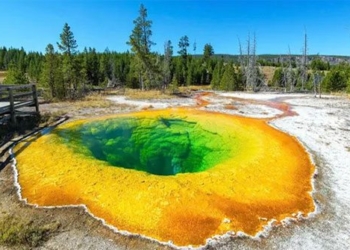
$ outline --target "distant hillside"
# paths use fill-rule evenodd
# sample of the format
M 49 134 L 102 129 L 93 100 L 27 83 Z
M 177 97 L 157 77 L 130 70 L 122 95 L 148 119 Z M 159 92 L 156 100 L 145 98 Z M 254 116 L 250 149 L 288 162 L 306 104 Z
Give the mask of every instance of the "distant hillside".
M 343 62 L 347 62 L 350 63 L 350 56 L 346 56 L 328 55 L 308 55 L 307 57 L 307 61 L 310 62 L 315 59 L 318 58 L 325 62 L 329 63 L 331 65 L 335 65 Z M 258 55 L 258 58 L 261 59 L 271 62 L 277 63 L 286 62 L 288 61 L 289 57 L 291 57 L 292 61 L 296 62 L 300 62 L 302 57 L 301 55 L 274 55 L 264 54 L 262 55 Z
M 258 59 L 259 60 L 263 60 L 270 63 L 278 63 L 287 62 L 290 56 L 293 62 L 297 62 L 301 61 L 302 56 L 293 54 L 294 55 L 285 55 L 287 54 L 282 55 L 264 54 L 260 54 L 262 55 L 257 55 Z M 316 58 L 320 58 L 321 60 L 330 64 L 331 65 L 335 65 L 344 62 L 346 62 L 350 63 L 350 56 L 325 55 L 309 55 L 307 56 L 308 62 L 310 62 Z M 234 60 L 232 61 L 238 62 L 239 58 L 239 55 L 220 54 L 216 54 L 212 56 L 215 58 L 221 58 L 227 61 Z M 193 55 L 193 57 L 202 57 L 202 55 Z

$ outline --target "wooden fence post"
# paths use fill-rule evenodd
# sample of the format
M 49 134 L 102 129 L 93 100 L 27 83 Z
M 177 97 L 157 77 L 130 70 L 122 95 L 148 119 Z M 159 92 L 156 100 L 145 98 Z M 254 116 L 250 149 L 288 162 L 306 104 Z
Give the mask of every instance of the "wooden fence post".
M 8 92 L 9 90 L 9 95 L 10 109 L 11 123 L 15 126 L 17 126 L 17 121 L 16 117 L 14 104 L 13 89 L 11 88 L 7 88 Z
M 37 94 L 36 86 L 34 83 L 32 86 L 33 98 L 37 114 L 38 113 L 39 113 L 38 97 Z

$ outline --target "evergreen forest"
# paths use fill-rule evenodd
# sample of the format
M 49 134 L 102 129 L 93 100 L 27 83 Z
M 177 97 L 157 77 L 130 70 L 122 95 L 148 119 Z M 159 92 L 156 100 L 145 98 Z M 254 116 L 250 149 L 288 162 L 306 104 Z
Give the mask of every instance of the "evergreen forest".
M 298 91 L 312 91 L 318 87 L 327 92 L 350 91 L 350 64 L 345 61 L 332 65 L 320 56 L 307 56 L 307 33 L 305 37 L 302 55 L 286 55 L 282 57 L 261 57 L 256 54 L 257 41 L 254 34 L 249 36 L 244 42 L 238 41 L 238 48 L 239 54 L 235 56 L 216 55 L 213 47 L 209 42 L 202 48 L 197 48 L 196 43 L 191 41 L 187 35 L 180 36 L 178 41 L 164 40 L 164 53 L 159 53 L 152 51 L 152 46 L 156 44 L 152 39 L 152 21 L 148 19 L 147 10 L 144 5 L 141 5 L 128 41 L 131 50 L 121 53 L 106 49 L 102 53 L 94 48 L 80 48 L 72 30 L 68 23 L 64 24 L 61 34 L 57 34 L 58 42 L 47 44 L 44 53 L 15 48 L 0 47 L 0 73 L 5 74 L 2 84 L 21 84 L 34 83 L 44 90 L 47 97 L 61 100 L 78 98 L 87 90 L 95 88 L 130 88 L 144 90 L 157 89 L 163 91 L 170 90 L 174 92 L 179 86 L 202 85 L 209 85 L 213 90 L 234 91 L 258 91 L 274 89 L 293 92 Z M 264 71 L 266 67 L 273 68 L 273 75 L 269 79 Z

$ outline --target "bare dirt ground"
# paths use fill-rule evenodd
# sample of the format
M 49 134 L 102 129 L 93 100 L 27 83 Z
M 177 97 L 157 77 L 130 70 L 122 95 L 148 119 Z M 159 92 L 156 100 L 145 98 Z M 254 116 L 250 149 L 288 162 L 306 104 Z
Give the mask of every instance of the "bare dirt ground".
M 120 96 L 111 96 L 93 105 L 89 102 L 76 104 L 64 103 L 44 104 L 40 106 L 42 114 L 49 113 L 59 116 L 64 114 L 69 116 L 73 119 L 117 113 L 122 113 L 145 109 L 161 109 L 169 107 L 189 106 L 205 110 L 267 119 L 271 125 L 298 138 L 310 153 L 317 168 L 313 181 L 315 190 L 312 194 L 318 209 L 306 219 L 299 221 L 286 221 L 282 226 L 270 228 L 268 234 L 253 239 L 245 236 L 233 238 L 228 235 L 209 240 L 207 244 L 202 249 L 333 249 L 348 249 L 350 241 L 350 172 L 350 101 L 348 97 L 325 96 L 320 99 L 310 95 L 290 94 L 211 93 L 200 97 L 147 100 L 130 100 Z M 9 164 L 0 171 L 0 231 L 2 221 L 18 221 L 17 225 L 22 223 L 26 227 L 45 230 L 43 241 L 37 246 L 26 242 L 15 245 L 0 245 L 0 249 L 175 249 L 175 246 L 161 244 L 137 235 L 127 236 L 117 233 L 105 226 L 98 220 L 89 215 L 81 208 L 63 208 L 47 209 L 31 207 L 19 200 L 16 187 L 13 168 Z

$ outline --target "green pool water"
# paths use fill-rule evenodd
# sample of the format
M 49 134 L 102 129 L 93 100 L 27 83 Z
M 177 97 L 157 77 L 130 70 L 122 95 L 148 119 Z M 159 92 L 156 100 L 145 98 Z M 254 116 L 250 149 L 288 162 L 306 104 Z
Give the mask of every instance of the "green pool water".
M 68 129 L 63 129 L 56 132 L 63 143 L 67 143 L 75 152 L 103 161 L 108 162 L 111 166 L 137 170 L 157 175 L 175 175 L 179 173 L 193 173 L 207 170 L 212 167 L 231 156 L 235 149 L 231 147 L 226 147 L 222 137 L 216 133 L 207 130 L 195 122 L 181 119 L 161 118 L 114 118 L 101 121 L 96 121 L 90 122 Z

